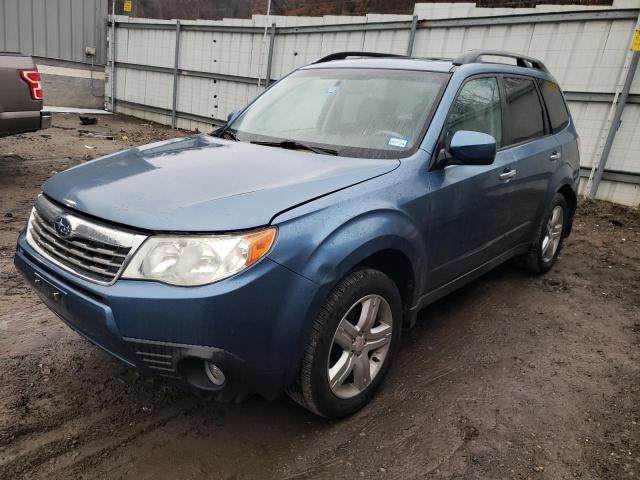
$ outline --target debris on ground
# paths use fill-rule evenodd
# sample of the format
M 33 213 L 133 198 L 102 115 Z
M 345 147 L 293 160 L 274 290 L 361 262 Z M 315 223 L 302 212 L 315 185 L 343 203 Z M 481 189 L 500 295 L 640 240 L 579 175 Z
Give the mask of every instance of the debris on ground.
M 79 116 L 81 126 L 82 125 L 94 125 L 98 123 L 98 121 L 96 117 L 81 116 Z
M 80 138 L 81 137 L 110 140 L 114 140 L 114 135 L 108 133 L 102 132 L 94 132 L 87 130 L 78 130 Z

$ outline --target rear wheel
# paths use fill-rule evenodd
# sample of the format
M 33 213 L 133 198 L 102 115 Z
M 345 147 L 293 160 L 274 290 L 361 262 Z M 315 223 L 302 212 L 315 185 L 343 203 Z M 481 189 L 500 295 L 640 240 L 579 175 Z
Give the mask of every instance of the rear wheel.
M 315 413 L 330 418 L 338 418 L 352 414 L 368 403 L 383 379 L 391 363 L 392 357 L 399 344 L 401 328 L 401 300 L 397 287 L 389 277 L 377 270 L 363 269 L 348 275 L 332 290 L 314 323 L 297 380 L 288 393 L 294 400 Z
M 564 236 L 568 220 L 569 211 L 567 202 L 563 194 L 557 193 L 553 198 L 551 203 L 546 212 L 542 222 L 537 231 L 531 251 L 524 257 L 522 262 L 527 269 L 535 273 L 545 273 L 551 269 L 555 263 L 562 248 Z

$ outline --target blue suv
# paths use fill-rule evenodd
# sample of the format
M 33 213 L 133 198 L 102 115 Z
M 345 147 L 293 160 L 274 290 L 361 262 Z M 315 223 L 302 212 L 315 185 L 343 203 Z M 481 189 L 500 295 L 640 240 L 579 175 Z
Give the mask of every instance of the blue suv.
M 428 60 L 358 52 L 333 54 L 296 71 L 277 82 L 215 132 L 161 142 L 100 158 L 53 176 L 45 184 L 18 243 L 15 264 L 49 308 L 78 333 L 131 366 L 225 401 L 256 392 L 271 399 L 286 391 L 296 402 L 320 415 L 333 418 L 349 415 L 365 405 L 379 387 L 399 346 L 402 326 L 412 326 L 420 309 L 511 258 L 537 274 L 551 269 L 572 226 L 579 178 L 579 140 L 560 88 L 540 60 L 503 52 L 473 51 L 453 60 Z

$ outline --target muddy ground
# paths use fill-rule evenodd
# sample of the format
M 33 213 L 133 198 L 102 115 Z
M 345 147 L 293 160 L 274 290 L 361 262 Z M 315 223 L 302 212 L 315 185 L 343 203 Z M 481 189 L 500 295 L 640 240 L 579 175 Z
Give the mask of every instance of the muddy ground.
M 286 398 L 270 402 L 255 397 L 242 404 L 218 404 L 201 400 L 157 381 L 144 379 L 69 330 L 43 306 L 15 270 L 12 263 L 15 241 L 43 181 L 54 173 L 96 156 L 126 147 L 185 134 L 125 117 L 100 117 L 98 126 L 80 127 L 76 116 L 55 116 L 52 130 L 0 140 L 0 479 L 37 478 L 240 479 L 251 478 L 404 478 L 623 479 L 640 477 L 640 212 L 604 203 L 583 203 L 561 259 L 552 273 L 536 278 L 507 264 L 425 310 L 416 328 L 405 334 L 402 349 L 380 394 L 367 409 L 342 422 L 319 420 Z M 116 134 L 114 141 L 79 138 L 77 128 Z

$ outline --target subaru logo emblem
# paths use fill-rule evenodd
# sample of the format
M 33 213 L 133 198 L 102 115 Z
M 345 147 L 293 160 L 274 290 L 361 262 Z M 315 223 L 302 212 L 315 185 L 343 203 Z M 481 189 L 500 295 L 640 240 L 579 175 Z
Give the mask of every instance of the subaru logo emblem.
M 71 235 L 72 231 L 72 227 L 69 221 L 64 217 L 57 217 L 54 222 L 54 226 L 57 233 L 60 237 L 67 237 Z

